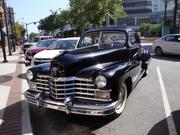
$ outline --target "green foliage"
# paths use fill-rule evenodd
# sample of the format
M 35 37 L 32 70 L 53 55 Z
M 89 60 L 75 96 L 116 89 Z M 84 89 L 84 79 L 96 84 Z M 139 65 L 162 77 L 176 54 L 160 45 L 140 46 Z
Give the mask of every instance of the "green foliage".
M 109 16 L 113 19 L 115 19 L 123 17 L 125 15 L 125 11 L 124 13 L 122 5 L 122 0 L 100 0 L 96 1 L 92 0 L 70 0 L 70 10 L 71 14 L 73 17 L 73 24 L 76 24 L 74 25 L 82 27 L 93 26 L 98 26 L 102 25 L 105 20 L 105 16 Z
M 142 34 L 142 35 L 146 36 L 150 36 L 154 35 L 158 36 L 161 32 L 162 26 L 162 24 L 156 24 L 144 23 L 140 25 L 140 30 Z
M 15 25 L 16 34 L 16 38 L 21 39 L 24 37 L 26 31 L 23 25 L 22 25 L 18 22 L 16 22 Z M 15 35 L 14 33 L 13 35 Z
M 47 17 L 43 19 L 41 19 L 39 24 L 38 29 L 47 31 L 50 32 L 48 31 L 53 31 L 58 28 L 58 24 L 56 22 L 56 18 L 57 14 L 55 13 L 53 14 L 52 14 Z
M 31 39 L 35 38 L 38 34 L 33 32 L 31 32 L 29 36 L 30 40 Z
M 58 28 L 63 28 L 64 25 L 68 23 L 69 23 L 81 29 L 82 31 L 85 27 L 94 26 L 101 26 L 105 21 L 105 16 L 109 16 L 113 19 L 117 19 L 122 17 L 125 16 L 125 13 L 122 6 L 122 0 L 100 0 L 96 1 L 92 0 L 69 0 L 70 7 L 69 10 L 64 10 L 60 11 L 60 13 L 55 12 L 50 15 L 47 17 L 41 20 L 40 19 L 40 23 L 38 27 L 41 30 L 49 31 L 53 31 Z

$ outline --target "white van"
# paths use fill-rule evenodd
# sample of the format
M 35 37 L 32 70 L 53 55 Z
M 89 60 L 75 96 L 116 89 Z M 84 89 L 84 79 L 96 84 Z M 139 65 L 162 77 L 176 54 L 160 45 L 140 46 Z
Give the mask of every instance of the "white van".
M 38 42 L 42 40 L 48 39 L 52 39 L 54 37 L 52 36 L 37 36 L 34 38 L 34 42 Z

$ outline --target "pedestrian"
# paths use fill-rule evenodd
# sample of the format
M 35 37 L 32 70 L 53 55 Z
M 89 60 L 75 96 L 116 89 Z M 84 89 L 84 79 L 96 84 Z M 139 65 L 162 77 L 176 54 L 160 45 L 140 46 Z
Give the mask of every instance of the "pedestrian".
M 16 48 L 18 49 L 20 45 L 20 43 L 18 39 L 16 42 Z

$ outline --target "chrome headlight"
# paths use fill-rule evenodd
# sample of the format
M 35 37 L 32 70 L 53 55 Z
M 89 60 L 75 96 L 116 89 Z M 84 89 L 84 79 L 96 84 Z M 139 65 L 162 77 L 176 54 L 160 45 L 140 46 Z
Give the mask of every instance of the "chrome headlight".
M 31 70 L 27 70 L 26 75 L 26 76 L 28 80 L 32 80 L 33 78 L 33 74 Z
M 104 88 L 107 84 L 107 79 L 103 76 L 102 75 L 98 75 L 95 79 L 95 83 L 98 88 Z

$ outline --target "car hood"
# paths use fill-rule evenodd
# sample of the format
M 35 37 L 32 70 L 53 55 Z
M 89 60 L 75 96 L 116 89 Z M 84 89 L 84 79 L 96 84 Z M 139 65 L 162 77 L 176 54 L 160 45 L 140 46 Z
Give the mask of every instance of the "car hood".
M 38 52 L 46 49 L 46 47 L 32 47 L 28 49 L 28 51 L 33 52 Z
M 127 60 L 129 56 L 127 51 L 129 51 L 128 49 L 124 48 L 116 48 L 103 50 L 99 50 L 98 47 L 88 47 L 90 48 L 80 49 L 74 50 L 70 52 L 66 52 L 66 51 L 60 55 L 52 59 L 51 66 L 56 66 L 60 67 L 60 65 L 64 66 L 66 74 L 66 76 L 71 76 L 76 74 L 77 75 L 81 75 L 88 72 L 92 72 L 96 70 L 100 69 L 100 70 L 109 65 L 121 62 L 127 61 Z
M 60 54 L 65 50 L 44 50 L 40 52 L 35 55 L 34 58 L 43 59 L 47 59 L 47 58 L 51 59 Z

